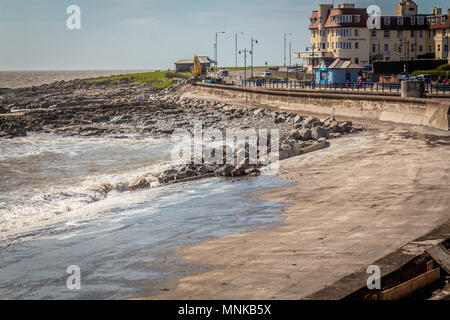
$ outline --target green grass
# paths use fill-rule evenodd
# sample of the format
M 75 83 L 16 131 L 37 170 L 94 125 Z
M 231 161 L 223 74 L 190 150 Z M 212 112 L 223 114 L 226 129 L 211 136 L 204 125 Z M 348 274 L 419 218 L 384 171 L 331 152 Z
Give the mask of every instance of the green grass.
M 243 70 L 244 70 L 244 67 L 227 67 L 225 68 L 229 71 L 238 70 L 236 71 Z M 266 66 L 255 66 L 252 68 L 265 69 L 266 67 Z M 267 65 L 267 69 L 274 68 L 278 68 L 281 66 L 268 66 Z M 211 68 L 214 70 L 219 71 L 220 68 Z M 251 66 L 248 66 L 245 68 L 250 69 L 251 69 Z
M 173 74 L 173 72 L 165 71 L 159 71 L 155 72 L 138 73 L 130 74 L 125 74 L 89 79 L 88 82 L 101 82 L 108 81 L 113 83 L 117 83 L 123 79 L 128 79 L 130 83 L 149 84 L 155 88 L 166 88 L 172 85 L 177 82 L 177 78 L 168 78 L 166 74 Z M 183 76 L 188 77 L 193 76 L 189 73 L 182 73 Z

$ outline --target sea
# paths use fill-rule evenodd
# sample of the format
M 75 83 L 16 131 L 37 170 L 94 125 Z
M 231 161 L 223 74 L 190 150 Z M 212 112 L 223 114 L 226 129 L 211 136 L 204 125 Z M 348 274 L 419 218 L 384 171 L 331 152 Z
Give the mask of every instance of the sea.
M 276 227 L 282 224 L 284 219 L 280 212 L 285 204 L 260 200 L 256 195 L 257 191 L 285 185 L 289 183 L 278 179 L 275 171 L 260 176 L 235 179 L 210 178 L 162 186 L 157 183 L 157 174 L 171 165 L 172 141 L 135 135 L 84 137 L 29 133 L 28 136 L 11 139 L 0 139 L 0 299 L 124 299 L 151 295 L 164 289 L 164 283 L 209 267 L 189 265 L 178 253 L 179 248 L 224 235 Z M 82 72 L 52 72 L 45 73 L 23 73 L 13 76 L 8 85 L 2 79 L 0 87 L 21 87 L 82 77 Z M 127 186 L 142 178 L 153 181 L 151 188 L 131 192 Z M 74 288 L 70 283 L 73 270 L 79 270 L 79 287 Z M 88 77 L 119 73 L 111 71 L 100 74 L 92 71 L 83 74 Z

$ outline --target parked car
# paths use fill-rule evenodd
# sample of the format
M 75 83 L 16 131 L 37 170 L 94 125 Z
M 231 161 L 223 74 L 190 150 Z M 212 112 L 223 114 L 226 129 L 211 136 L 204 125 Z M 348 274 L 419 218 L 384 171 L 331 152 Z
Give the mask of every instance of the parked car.
M 414 80 L 419 81 L 430 82 L 431 80 L 431 76 L 428 74 L 421 74 L 419 75 L 415 77 L 414 76 Z
M 404 72 L 399 74 L 398 73 L 397 80 L 397 81 L 401 82 L 400 81 L 410 80 L 411 76 L 409 73 Z
M 221 68 L 219 71 L 220 74 L 225 76 L 229 74 L 227 69 L 225 68 Z
M 272 76 L 271 72 L 262 72 L 260 75 L 261 77 L 266 78 L 271 78 Z

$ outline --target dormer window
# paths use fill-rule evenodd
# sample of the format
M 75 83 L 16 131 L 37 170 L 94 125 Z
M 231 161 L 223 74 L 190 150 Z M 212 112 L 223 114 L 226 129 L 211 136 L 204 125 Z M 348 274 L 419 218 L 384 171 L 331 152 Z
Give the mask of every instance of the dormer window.
M 441 23 L 445 23 L 446 17 L 447 16 L 441 16 Z
M 403 25 L 403 18 L 401 17 L 399 19 L 398 17 L 397 23 L 398 21 L 398 25 Z
M 390 17 L 385 17 L 384 19 L 384 23 L 387 25 L 390 25 Z
M 418 17 L 417 21 L 418 19 L 418 24 L 421 25 L 425 24 L 424 23 L 424 17 Z
M 411 25 L 415 25 L 416 23 L 416 18 L 415 17 L 411 17 Z
M 355 15 L 354 18 L 355 23 L 359 23 L 360 21 L 360 15 Z

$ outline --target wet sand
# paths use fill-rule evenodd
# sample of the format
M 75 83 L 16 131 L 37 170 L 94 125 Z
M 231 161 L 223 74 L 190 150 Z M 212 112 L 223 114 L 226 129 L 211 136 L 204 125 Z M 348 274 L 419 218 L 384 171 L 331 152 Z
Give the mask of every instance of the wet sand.
M 356 272 L 412 241 L 430 232 L 450 219 L 449 183 L 450 133 L 423 127 L 377 123 L 374 130 L 332 141 L 329 148 L 281 161 L 280 178 L 294 180 L 294 184 L 273 189 L 260 194 L 263 200 L 291 203 L 282 211 L 286 218 L 282 226 L 275 229 L 237 234 L 222 237 L 184 248 L 181 252 L 186 262 L 209 265 L 212 269 L 183 278 L 165 292 L 147 298 L 154 299 L 305 299 L 349 274 Z M 361 288 L 367 279 L 361 279 Z

